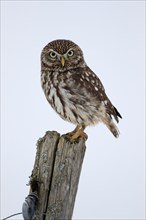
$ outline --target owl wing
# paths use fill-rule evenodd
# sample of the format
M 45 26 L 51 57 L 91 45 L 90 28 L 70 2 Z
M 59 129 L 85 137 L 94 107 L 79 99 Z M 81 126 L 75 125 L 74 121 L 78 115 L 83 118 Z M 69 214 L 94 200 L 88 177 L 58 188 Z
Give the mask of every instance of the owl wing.
M 117 122 L 119 122 L 119 121 L 118 117 L 122 118 L 122 117 L 118 111 L 113 105 L 107 96 L 103 85 L 102 83 L 95 73 L 87 66 L 84 68 L 78 68 L 72 75 L 74 84 L 74 89 L 78 87 L 78 90 L 80 90 L 80 94 L 87 97 L 89 100 L 92 96 L 92 98 L 95 98 L 95 102 L 98 101 L 98 104 L 101 103 L 99 104 L 103 103 L 106 109 L 106 113 L 112 118 L 112 116 L 114 117 Z

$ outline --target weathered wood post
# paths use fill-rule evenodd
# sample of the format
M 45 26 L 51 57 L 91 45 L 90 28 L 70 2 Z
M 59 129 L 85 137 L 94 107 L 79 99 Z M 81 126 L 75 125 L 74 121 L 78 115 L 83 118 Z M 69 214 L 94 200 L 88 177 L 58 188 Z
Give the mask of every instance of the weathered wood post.
M 38 201 L 36 210 L 36 214 L 33 220 L 70 220 L 72 217 L 79 180 L 81 170 L 84 156 L 86 148 L 85 144 L 85 140 L 81 139 L 80 138 L 78 142 L 72 143 L 68 140 L 66 135 L 60 136 L 60 134 L 55 131 L 48 131 L 43 138 L 40 138 L 37 143 L 37 149 L 35 161 L 30 181 L 31 189 L 36 188 L 36 185 L 33 183 L 38 183 L 37 186 Z

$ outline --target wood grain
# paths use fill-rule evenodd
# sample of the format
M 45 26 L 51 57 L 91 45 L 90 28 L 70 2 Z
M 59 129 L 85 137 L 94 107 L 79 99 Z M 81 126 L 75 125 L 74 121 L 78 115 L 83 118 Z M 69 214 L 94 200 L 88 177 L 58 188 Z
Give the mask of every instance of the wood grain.
M 39 139 L 37 143 L 37 149 L 35 161 L 34 166 L 30 180 L 31 191 L 37 191 L 39 197 L 35 215 L 34 220 L 68 220 L 72 218 L 75 201 L 81 170 L 86 148 L 84 139 L 80 139 L 73 143 L 69 141 L 67 135 L 61 135 L 55 131 L 47 131 L 44 137 Z M 36 182 L 38 183 L 36 188 L 32 186 L 34 186 Z

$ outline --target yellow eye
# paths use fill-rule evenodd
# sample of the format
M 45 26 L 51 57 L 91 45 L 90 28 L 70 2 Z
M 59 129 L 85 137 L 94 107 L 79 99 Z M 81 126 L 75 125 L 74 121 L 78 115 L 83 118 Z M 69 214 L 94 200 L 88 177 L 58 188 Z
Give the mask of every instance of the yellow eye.
M 74 55 L 74 51 L 73 50 L 69 50 L 71 51 L 68 51 L 67 55 L 70 57 Z
M 55 59 L 57 55 L 55 52 L 51 51 L 49 54 L 49 56 L 54 59 Z

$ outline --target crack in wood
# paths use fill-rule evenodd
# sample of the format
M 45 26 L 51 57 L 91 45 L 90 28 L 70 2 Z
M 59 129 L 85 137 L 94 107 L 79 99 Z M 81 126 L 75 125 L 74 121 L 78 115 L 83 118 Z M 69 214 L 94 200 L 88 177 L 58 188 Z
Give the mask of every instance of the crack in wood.
M 37 206 L 36 215 L 33 220 L 58 220 L 67 219 L 67 220 L 72 218 L 73 211 L 79 180 L 81 170 L 84 156 L 86 148 L 85 144 L 85 140 L 81 139 L 74 143 L 71 143 L 67 140 L 65 135 L 60 136 L 56 131 L 47 131 L 44 137 L 40 138 L 37 143 L 37 149 L 34 166 L 30 180 L 31 181 L 34 179 L 39 182 L 38 187 L 38 196 L 39 198 Z

